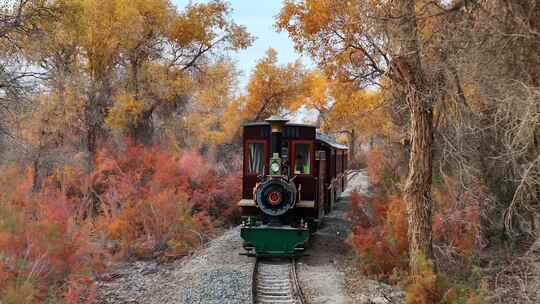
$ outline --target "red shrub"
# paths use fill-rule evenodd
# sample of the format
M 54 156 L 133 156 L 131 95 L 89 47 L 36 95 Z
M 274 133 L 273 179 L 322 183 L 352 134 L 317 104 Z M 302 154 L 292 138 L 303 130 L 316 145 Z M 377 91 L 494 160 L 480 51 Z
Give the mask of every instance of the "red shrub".
M 371 184 L 378 187 L 380 192 L 390 192 L 390 193 L 399 191 L 398 187 L 399 181 L 398 169 L 400 163 L 398 157 L 392 153 L 392 151 L 388 149 L 374 148 L 367 152 L 365 156 L 368 176 Z
M 366 273 L 387 279 L 396 271 L 401 272 L 406 270 L 408 266 L 408 228 L 406 204 L 397 196 L 386 198 L 379 196 L 373 198 L 363 197 L 354 193 L 351 197 L 351 212 L 348 217 L 355 225 L 350 241 L 361 260 L 361 266 Z M 434 204 L 433 221 L 433 241 L 440 247 L 450 247 L 463 258 L 468 258 L 481 246 L 480 227 L 480 201 L 485 198 L 485 188 L 481 186 L 472 186 L 472 190 L 460 194 L 452 179 L 446 178 L 442 187 L 433 191 Z
M 350 221 L 363 228 L 370 228 L 373 224 L 373 219 L 370 215 L 368 208 L 371 207 L 369 198 L 365 196 L 360 195 L 357 191 L 351 193 L 350 200 L 350 205 L 351 211 L 346 214 L 346 218 Z
M 481 223 L 480 206 L 481 202 L 487 198 L 487 191 L 485 187 L 480 184 L 471 183 L 468 191 L 460 190 L 455 180 L 447 176 L 443 180 L 443 186 L 438 189 L 434 189 L 433 196 L 435 203 L 435 211 L 433 217 L 433 230 L 434 242 L 454 247 L 461 255 L 467 257 L 474 253 L 475 250 L 482 246 L 481 230 L 480 221 Z
M 95 161 L 95 170 L 89 174 L 75 167 L 67 167 L 58 171 L 47 179 L 38 193 L 32 193 L 32 172 L 13 168 L 5 170 L 0 179 L 0 303 L 38 303 L 61 300 L 67 303 L 89 303 L 94 300 L 95 290 L 91 274 L 104 270 L 103 256 L 110 253 L 122 253 L 118 256 L 134 255 L 144 257 L 157 253 L 184 254 L 201 244 L 216 224 L 222 222 L 233 222 L 238 215 L 235 203 L 239 198 L 240 176 L 236 173 L 219 175 L 211 162 L 194 151 L 177 154 L 166 151 L 156 146 L 149 148 L 128 144 L 124 150 L 115 149 L 101 151 Z
M 51 189 L 30 196 L 28 177 L 19 178 L 11 176 L 12 182 L 20 181 L 20 187 L 2 189 L 2 199 L 0 206 L 0 276 L 0 302 L 13 303 L 40 303 L 52 298 L 63 298 L 68 303 L 80 303 L 93 300 L 94 284 L 90 278 L 93 271 L 99 271 L 103 266 L 99 261 L 99 256 L 104 254 L 100 248 L 89 241 L 90 232 L 89 225 L 77 223 L 75 208 L 62 192 Z M 78 289 L 85 290 L 76 297 L 68 297 L 75 291 L 75 284 L 62 285 L 65 281 L 77 279 Z
M 234 191 L 240 186 L 240 179 L 237 173 L 219 177 L 212 163 L 194 151 L 181 152 L 179 156 L 158 147 L 144 148 L 128 144 L 125 152 L 103 152 L 99 155 L 92 183 L 99 190 L 98 195 L 102 210 L 100 221 L 110 239 L 116 240 L 124 253 L 148 254 L 157 250 L 172 249 L 178 254 L 182 254 L 200 245 L 208 231 L 219 221 L 233 221 L 236 214 L 236 203 L 240 191 Z
M 406 269 L 408 261 L 407 252 L 408 248 L 407 233 L 407 222 L 405 205 L 400 198 L 395 197 L 387 200 L 382 200 L 374 199 L 372 200 L 362 199 L 365 204 L 371 203 L 371 206 L 364 206 L 364 209 L 369 209 L 373 210 L 373 218 L 370 225 L 362 224 L 356 225 L 350 240 L 356 252 L 361 259 L 361 263 L 362 268 L 365 273 L 375 275 L 380 278 L 388 279 L 397 270 L 401 271 Z M 359 196 L 353 195 L 353 206 L 358 204 L 354 202 Z

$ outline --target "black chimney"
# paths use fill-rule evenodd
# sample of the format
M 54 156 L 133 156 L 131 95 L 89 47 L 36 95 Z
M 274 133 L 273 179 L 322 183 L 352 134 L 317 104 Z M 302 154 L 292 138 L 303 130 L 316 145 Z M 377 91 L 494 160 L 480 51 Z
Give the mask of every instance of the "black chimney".
M 272 116 L 265 120 L 270 123 L 271 129 L 271 139 L 270 143 L 271 149 L 271 159 L 277 153 L 278 158 L 280 156 L 282 143 L 282 134 L 285 125 L 288 121 L 288 119 L 285 119 L 277 115 Z

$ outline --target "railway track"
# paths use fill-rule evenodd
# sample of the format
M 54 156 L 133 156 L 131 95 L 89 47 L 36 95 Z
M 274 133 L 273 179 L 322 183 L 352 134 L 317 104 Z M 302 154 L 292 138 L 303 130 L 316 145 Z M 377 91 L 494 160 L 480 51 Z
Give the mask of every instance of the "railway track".
M 295 263 L 295 259 L 262 259 L 258 258 L 255 263 L 253 278 L 253 304 L 304 304 L 306 303 L 297 279 Z

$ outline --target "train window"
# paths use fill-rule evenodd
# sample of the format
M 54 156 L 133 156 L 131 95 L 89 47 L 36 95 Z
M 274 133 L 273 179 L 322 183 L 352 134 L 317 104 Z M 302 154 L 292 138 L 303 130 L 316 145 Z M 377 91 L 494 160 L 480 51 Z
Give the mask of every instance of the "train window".
M 262 174 L 264 166 L 264 143 L 248 143 L 248 173 L 257 174 Z
M 260 136 L 264 138 L 270 137 L 270 128 L 266 126 L 265 127 L 261 127 L 260 129 L 261 133 L 260 131 Z
M 310 150 L 311 144 L 297 143 L 294 150 L 295 152 L 295 161 L 294 170 L 295 174 L 310 174 L 310 165 L 311 161 L 310 156 Z
M 300 136 L 300 128 L 296 127 L 293 127 L 289 126 L 285 128 L 284 135 L 285 138 L 292 138 L 290 139 L 299 138 Z

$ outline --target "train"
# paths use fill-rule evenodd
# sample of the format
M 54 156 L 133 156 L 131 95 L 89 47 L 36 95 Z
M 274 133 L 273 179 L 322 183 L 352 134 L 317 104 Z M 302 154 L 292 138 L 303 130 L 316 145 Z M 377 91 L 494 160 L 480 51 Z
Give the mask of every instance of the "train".
M 346 186 L 347 179 L 348 147 L 339 143 L 332 137 L 317 131 L 317 127 L 313 125 L 293 123 L 277 114 L 263 121 L 249 123 L 242 125 L 243 157 L 242 198 L 238 203 L 241 211 L 241 221 L 240 235 L 243 240 L 244 254 L 249 256 L 264 257 L 293 257 L 302 255 L 309 237 L 318 230 L 325 215 L 332 210 L 337 199 Z

